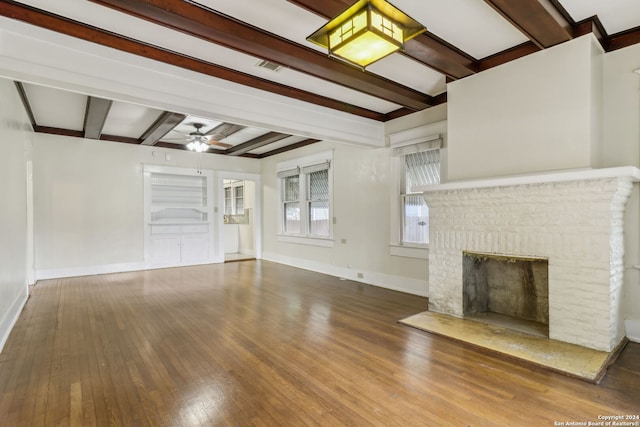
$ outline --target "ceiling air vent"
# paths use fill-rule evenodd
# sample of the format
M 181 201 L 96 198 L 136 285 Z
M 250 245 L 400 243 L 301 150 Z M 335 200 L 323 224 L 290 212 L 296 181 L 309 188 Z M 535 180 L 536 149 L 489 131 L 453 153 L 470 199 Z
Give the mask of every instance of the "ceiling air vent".
M 267 69 L 271 71 L 278 71 L 283 67 L 279 64 L 266 60 L 262 60 L 256 64 L 259 67 Z

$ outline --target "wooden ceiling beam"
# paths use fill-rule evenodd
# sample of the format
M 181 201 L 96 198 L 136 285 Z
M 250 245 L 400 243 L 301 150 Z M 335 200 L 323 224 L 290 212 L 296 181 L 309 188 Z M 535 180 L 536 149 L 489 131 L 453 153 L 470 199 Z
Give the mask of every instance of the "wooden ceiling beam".
M 606 52 L 609 52 L 633 45 L 634 44 L 640 43 L 640 27 L 637 27 L 612 35 L 606 39 L 604 44 Z
M 33 130 L 35 131 L 37 125 L 33 111 L 25 89 L 23 83 L 15 81 L 15 85 L 20 98 L 28 117 Z
M 164 111 L 159 117 L 143 134 L 140 139 L 142 140 L 141 145 L 154 145 L 170 131 L 183 121 L 187 116 L 183 114 Z
M 100 139 L 101 134 L 109 112 L 112 105 L 112 100 L 108 100 L 91 96 L 88 96 L 84 120 L 84 138 L 93 139 Z
M 105 141 L 116 142 L 130 144 L 135 145 L 139 145 L 141 142 L 141 140 L 137 138 L 128 137 L 116 135 L 103 134 L 100 136 L 100 140 Z
M 533 53 L 540 51 L 540 48 L 530 41 L 527 42 L 482 59 L 479 63 L 479 72 L 498 66 Z
M 250 151 L 272 143 L 276 142 L 285 138 L 289 137 L 290 135 L 277 132 L 269 132 L 269 133 L 253 139 L 249 141 L 242 143 L 225 150 L 224 154 L 236 156 L 242 155 Z
M 284 66 L 351 89 L 415 110 L 421 110 L 432 106 L 432 100 L 430 96 L 371 73 L 366 72 L 330 57 L 315 50 L 292 42 L 231 18 L 205 6 L 180 0 L 147 0 L 143 2 L 136 0 L 89 0 L 91 1 L 155 23 L 249 55 L 275 62 Z
M 316 143 L 322 141 L 317 139 L 307 139 L 302 141 L 276 149 L 257 155 L 260 159 L 289 151 Z
M 214 64 L 128 38 L 117 34 L 11 0 L 1 0 L 0 5 L 0 15 L 83 40 L 196 72 L 295 99 L 344 112 L 379 121 L 385 121 L 385 114 L 363 108 L 330 98 L 256 77 Z
M 462 78 L 477 73 L 477 64 L 474 58 L 442 40 L 428 31 L 406 42 L 403 54 L 436 70 L 454 79 Z M 292 3 L 326 19 L 330 19 L 338 15 L 352 4 L 353 0 L 332 0 L 328 1 L 306 0 L 287 0 Z
M 53 127 L 36 125 L 34 131 L 38 133 L 43 133 L 55 135 L 74 137 L 80 138 L 84 138 L 84 132 L 82 131 Z
M 573 39 L 573 32 L 570 21 L 569 23 L 560 11 L 548 0 L 484 0 L 489 5 L 513 25 L 517 28 L 537 46 L 541 49 L 544 49 Z

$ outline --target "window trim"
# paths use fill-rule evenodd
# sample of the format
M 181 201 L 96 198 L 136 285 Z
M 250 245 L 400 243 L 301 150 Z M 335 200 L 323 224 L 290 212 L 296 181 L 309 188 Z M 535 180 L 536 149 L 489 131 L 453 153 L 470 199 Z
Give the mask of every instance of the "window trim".
M 326 247 L 333 247 L 334 242 L 333 192 L 333 151 L 331 150 L 278 163 L 276 167 L 279 196 L 278 219 L 277 235 L 278 241 Z M 329 235 L 316 235 L 310 234 L 310 211 L 309 206 L 312 201 L 309 197 L 309 184 L 308 175 L 318 170 L 317 166 L 324 167 L 329 171 L 327 175 L 329 194 L 327 200 L 329 204 Z M 300 214 L 301 222 L 300 233 L 287 233 L 285 229 L 284 188 L 284 177 L 293 175 L 296 171 L 299 176 L 299 193 L 298 202 L 300 206 Z

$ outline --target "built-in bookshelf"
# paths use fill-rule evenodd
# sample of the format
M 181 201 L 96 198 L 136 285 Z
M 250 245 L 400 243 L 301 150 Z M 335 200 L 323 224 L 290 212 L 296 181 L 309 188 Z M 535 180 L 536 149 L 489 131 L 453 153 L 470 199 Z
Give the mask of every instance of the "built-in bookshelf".
M 213 237 L 212 233 L 213 211 L 213 173 L 209 171 L 151 165 L 144 166 L 145 185 L 145 261 L 151 266 L 171 266 L 197 264 L 211 262 L 213 257 Z

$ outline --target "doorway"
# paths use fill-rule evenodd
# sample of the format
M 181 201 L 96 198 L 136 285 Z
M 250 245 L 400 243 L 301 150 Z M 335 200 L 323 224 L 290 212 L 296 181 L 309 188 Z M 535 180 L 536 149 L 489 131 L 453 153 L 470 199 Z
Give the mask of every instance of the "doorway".
M 259 258 L 259 207 L 258 186 L 255 180 L 239 177 L 224 177 L 222 181 L 222 207 L 223 215 L 221 239 L 225 263 Z

